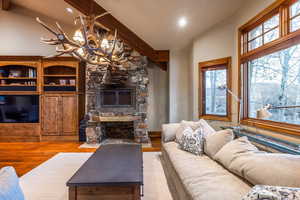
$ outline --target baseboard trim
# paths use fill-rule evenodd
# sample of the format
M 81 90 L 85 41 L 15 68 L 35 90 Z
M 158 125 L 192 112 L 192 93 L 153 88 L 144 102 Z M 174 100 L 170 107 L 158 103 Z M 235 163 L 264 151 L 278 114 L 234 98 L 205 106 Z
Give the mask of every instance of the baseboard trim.
M 12 143 L 15 142 L 40 142 L 40 137 L 32 136 L 0 136 L 0 142 Z
M 149 131 L 148 134 L 149 132 L 149 137 L 154 138 L 161 138 L 161 133 L 162 135 L 161 131 Z

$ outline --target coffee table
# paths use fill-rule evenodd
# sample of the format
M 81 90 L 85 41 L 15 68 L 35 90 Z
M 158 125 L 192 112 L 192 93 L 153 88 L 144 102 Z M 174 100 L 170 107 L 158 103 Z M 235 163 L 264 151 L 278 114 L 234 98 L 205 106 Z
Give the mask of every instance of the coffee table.
M 142 195 L 141 193 L 143 185 L 143 158 L 141 145 L 129 144 L 114 144 L 110 145 L 105 145 L 100 147 L 83 165 L 71 178 L 67 183 L 69 190 L 69 200 L 89 200 L 93 199 L 110 200 L 140 200 Z

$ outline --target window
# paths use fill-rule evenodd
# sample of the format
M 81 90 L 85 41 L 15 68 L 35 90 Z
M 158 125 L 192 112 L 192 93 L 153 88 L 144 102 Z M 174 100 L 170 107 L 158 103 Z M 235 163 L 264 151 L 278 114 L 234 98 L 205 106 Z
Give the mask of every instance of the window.
M 277 122 L 281 122 L 300 125 L 300 52 L 300 45 L 296 45 L 284 50 L 279 51 L 251 61 L 249 61 L 248 68 L 248 76 L 249 89 L 248 100 L 249 118 L 256 118 L 257 110 L 258 110 L 267 105 L 271 105 L 269 112 L 273 115 L 265 119 Z
M 290 18 L 290 31 L 293 32 L 300 29 L 300 2 L 298 1 L 297 1 L 291 5 L 290 8 L 290 12 L 289 10 L 290 16 L 289 16 Z
M 252 125 L 266 129 L 296 135 L 300 135 L 300 38 L 300 0 L 281 0 L 275 2 L 244 25 L 239 29 L 240 41 L 240 50 L 239 63 L 241 64 L 240 73 L 240 92 L 243 98 L 244 103 L 243 108 L 243 118 L 242 123 L 248 125 Z M 269 115 L 261 116 L 258 111 L 264 107 Z
M 230 112 L 230 103 L 231 97 L 227 94 L 226 88 L 230 89 L 231 87 L 230 79 L 231 69 L 231 58 L 225 58 L 221 59 L 215 60 L 199 63 L 200 79 L 200 91 L 199 96 L 200 102 L 199 109 L 200 117 L 207 119 L 218 120 L 231 121 Z
M 250 51 L 255 49 L 261 46 L 274 40 L 279 38 L 279 14 L 276 14 L 276 15 L 266 21 L 248 32 L 248 50 Z

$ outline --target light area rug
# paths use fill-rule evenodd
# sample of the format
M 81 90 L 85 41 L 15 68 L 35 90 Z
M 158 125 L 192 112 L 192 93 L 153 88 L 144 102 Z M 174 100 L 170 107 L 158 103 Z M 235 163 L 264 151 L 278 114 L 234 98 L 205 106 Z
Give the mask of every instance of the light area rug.
M 127 140 L 117 139 L 107 139 L 105 140 L 99 144 L 91 144 L 85 143 L 79 146 L 79 148 L 98 148 L 102 145 L 111 144 L 136 144 L 136 143 L 125 141 Z M 152 146 L 152 144 L 150 140 L 149 143 L 142 143 L 142 147 L 145 148 L 151 148 Z
M 68 200 L 68 188 L 66 183 L 70 178 L 93 153 L 60 153 L 43 163 L 20 178 L 20 184 L 24 192 L 26 200 Z M 144 168 L 144 196 L 141 200 L 172 200 L 170 192 L 168 188 L 164 173 L 160 159 L 160 153 L 156 152 L 143 152 Z

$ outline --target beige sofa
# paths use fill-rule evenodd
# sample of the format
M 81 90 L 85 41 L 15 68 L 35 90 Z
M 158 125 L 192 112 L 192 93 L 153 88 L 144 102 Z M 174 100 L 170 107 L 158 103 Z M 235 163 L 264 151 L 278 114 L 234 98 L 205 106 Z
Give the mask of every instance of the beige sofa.
M 204 121 L 207 131 L 213 130 L 205 138 L 204 149 L 204 155 L 198 156 L 180 149 L 175 141 L 176 133 L 181 124 L 169 124 L 163 125 L 162 138 L 162 162 L 170 190 L 174 200 L 242 200 L 252 188 L 255 185 L 262 185 L 288 187 L 297 188 L 300 192 L 300 156 L 287 154 L 277 154 L 260 151 L 244 137 L 234 140 L 232 131 L 228 130 L 216 132 Z
M 182 150 L 178 148 L 178 145 L 175 141 L 175 133 L 180 124 L 167 124 L 163 125 L 162 140 L 162 161 L 168 184 L 174 200 L 240 200 L 248 193 L 252 186 L 248 183 L 237 176 L 228 171 L 215 161 L 210 158 L 206 155 L 202 156 L 197 156 Z

